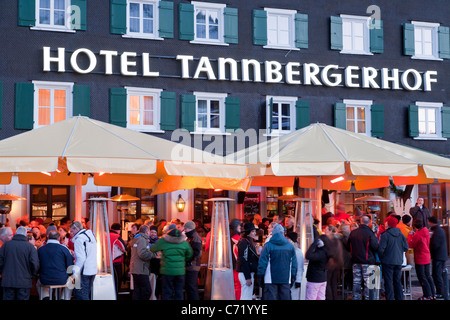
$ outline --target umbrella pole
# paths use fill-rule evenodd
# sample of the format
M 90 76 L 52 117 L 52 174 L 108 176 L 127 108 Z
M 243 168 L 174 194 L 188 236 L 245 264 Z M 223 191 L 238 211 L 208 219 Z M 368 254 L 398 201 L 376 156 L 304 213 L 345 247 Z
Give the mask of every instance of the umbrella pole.
M 322 216 L 321 212 L 322 208 L 322 180 L 320 176 L 316 176 L 316 207 L 316 218 L 319 222 L 318 229 L 321 230 L 322 228 Z
M 76 173 L 76 178 L 75 197 L 75 221 L 80 221 L 81 223 L 82 211 L 82 174 L 80 173 Z

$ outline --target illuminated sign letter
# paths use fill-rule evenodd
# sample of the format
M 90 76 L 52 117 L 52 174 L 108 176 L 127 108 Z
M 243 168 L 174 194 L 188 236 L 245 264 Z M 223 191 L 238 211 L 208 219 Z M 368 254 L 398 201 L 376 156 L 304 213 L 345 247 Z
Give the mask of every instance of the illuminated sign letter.
M 423 76 L 424 80 L 423 79 L 424 85 L 424 91 L 431 91 L 431 83 L 436 83 L 437 81 L 437 79 L 435 78 L 431 78 L 432 75 L 437 76 L 437 71 L 426 71 Z
M 72 55 L 70 59 L 71 67 L 72 65 L 73 70 L 79 73 L 86 74 L 91 72 L 96 67 L 97 61 L 97 60 L 94 54 L 91 50 L 83 48 L 80 48 L 75 51 Z M 79 67 L 77 62 L 77 58 L 80 53 L 82 53 L 86 54 L 89 60 L 89 66 L 88 68 L 84 70 Z
M 293 70 L 293 68 L 297 68 L 300 67 L 300 63 L 294 62 L 289 62 L 286 66 L 285 70 L 286 78 L 286 83 L 291 84 L 301 84 L 300 80 L 294 80 L 293 76 L 298 76 L 300 75 L 300 71 L 298 70 Z
M 99 55 L 104 55 L 105 57 L 105 74 L 110 75 L 113 73 L 112 68 L 112 58 L 113 56 L 117 56 L 118 52 L 116 51 L 105 50 L 101 50 L 99 53 Z
M 311 85 L 312 82 L 315 85 L 322 85 L 322 83 L 318 80 L 317 75 L 319 74 L 320 70 L 319 66 L 313 63 L 307 64 L 309 63 L 305 63 L 303 66 L 303 71 L 304 79 L 303 83 L 306 85 Z
M 393 81 L 393 84 L 392 89 L 396 89 L 396 90 L 400 89 L 399 84 L 399 69 L 392 69 L 392 76 L 389 76 L 389 69 L 387 68 L 382 68 L 381 78 L 382 84 L 382 89 L 391 89 L 389 86 L 389 82 Z
M 410 90 L 412 91 L 417 90 L 421 87 L 422 83 L 422 79 L 421 76 L 419 72 L 413 69 L 409 69 L 402 73 L 401 80 L 402 85 L 405 89 Z M 414 85 L 412 86 L 409 85 L 408 78 L 409 74 L 412 74 L 414 78 Z
M 195 73 L 193 78 L 196 79 L 198 79 L 200 73 L 205 71 L 209 80 L 216 80 L 216 76 L 215 75 L 208 57 L 201 57 Z
M 331 87 L 338 86 L 342 81 L 342 75 L 337 73 L 333 73 L 329 75 L 328 74 L 330 69 L 338 70 L 339 65 L 328 65 L 322 69 L 321 75 L 321 79 L 324 84 Z M 334 83 L 330 81 L 329 76 L 335 79 Z
M 43 47 L 43 71 L 51 71 L 50 68 L 50 63 L 55 62 L 58 64 L 58 72 L 65 72 L 65 48 L 58 48 L 58 53 L 56 57 L 51 57 L 50 54 L 50 47 Z

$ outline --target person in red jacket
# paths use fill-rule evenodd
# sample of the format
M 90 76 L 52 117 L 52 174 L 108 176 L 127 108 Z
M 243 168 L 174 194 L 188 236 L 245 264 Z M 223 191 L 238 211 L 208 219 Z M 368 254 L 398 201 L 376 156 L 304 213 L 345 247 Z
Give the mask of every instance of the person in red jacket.
M 410 248 L 414 249 L 414 256 L 415 268 L 418 279 L 422 287 L 423 295 L 419 300 L 430 300 L 434 299 L 435 293 L 434 286 L 430 271 L 431 260 L 431 256 L 429 247 L 430 243 L 430 234 L 428 230 L 424 225 L 423 221 L 419 219 L 420 220 L 414 220 L 414 229 L 409 233 L 408 238 L 408 244 Z
M 123 273 L 123 268 L 124 258 L 126 251 L 126 247 L 124 242 L 121 236 L 121 225 L 118 223 L 113 223 L 111 226 L 109 236 L 110 234 L 110 239 L 111 251 L 113 262 L 114 275 L 116 294 L 118 294 L 121 284 Z

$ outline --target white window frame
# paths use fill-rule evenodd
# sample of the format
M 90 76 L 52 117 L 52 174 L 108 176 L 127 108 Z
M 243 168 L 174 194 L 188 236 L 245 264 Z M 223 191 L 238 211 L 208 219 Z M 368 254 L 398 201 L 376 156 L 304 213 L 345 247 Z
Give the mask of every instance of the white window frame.
M 344 99 L 343 102 L 346 106 L 346 110 L 348 107 L 364 107 L 365 111 L 365 132 L 363 133 L 359 133 L 360 134 L 365 135 L 370 137 L 372 136 L 371 131 L 371 105 L 373 104 L 373 100 L 360 100 L 348 99 Z M 356 112 L 355 114 L 355 130 L 357 129 Z M 346 127 L 347 125 L 347 121 L 350 119 L 347 119 L 347 110 L 346 111 Z M 345 129 L 351 132 L 357 133 L 359 132 L 354 131 L 351 131 L 347 128 Z
M 40 24 L 40 9 L 39 5 L 41 0 L 35 0 L 35 17 L 36 25 L 30 28 L 32 30 L 47 31 L 51 31 L 70 32 L 74 33 L 77 31 L 72 28 L 70 21 L 71 21 L 71 0 L 65 0 L 65 23 L 63 26 L 55 25 L 53 20 L 54 16 L 54 0 L 50 0 L 50 24 Z
M 342 24 L 343 50 L 340 51 L 340 53 L 345 54 L 370 55 L 374 55 L 370 50 L 370 27 L 369 29 L 371 17 L 341 14 L 340 16 L 342 19 Z M 356 50 L 352 48 L 350 49 L 344 47 L 345 43 L 344 38 L 344 23 L 359 23 L 363 23 L 363 50 Z M 354 35 L 352 30 L 352 43 L 354 40 Z
M 282 9 L 270 8 L 263 8 L 267 13 L 267 26 L 268 44 L 263 47 L 266 48 L 271 49 L 275 49 L 290 50 L 299 51 L 300 49 L 295 47 L 295 14 L 298 12 L 295 10 Z M 287 17 L 289 20 L 288 24 L 289 32 L 289 45 L 271 44 L 269 44 L 270 40 L 269 33 L 269 29 L 274 26 L 270 26 L 270 17 L 276 17 L 277 19 L 281 17 Z
M 127 0 L 126 19 L 127 23 L 127 33 L 121 37 L 128 38 L 148 39 L 153 40 L 165 40 L 159 36 L 159 0 Z M 151 34 L 143 32 L 143 16 L 139 17 L 140 27 L 140 32 L 130 32 L 130 3 L 138 3 L 140 6 L 140 14 L 142 15 L 143 11 L 143 4 L 151 4 L 154 6 L 153 19 L 153 33 Z
M 273 136 L 279 136 L 287 134 L 295 131 L 296 121 L 296 101 L 298 101 L 298 97 L 288 96 L 266 96 L 266 128 L 268 135 Z M 271 126 L 270 103 L 271 98 L 274 105 L 275 103 L 280 104 L 290 104 L 290 130 L 274 129 L 270 129 Z
M 431 134 L 427 133 L 423 134 L 420 134 L 420 129 L 419 131 L 419 135 L 418 137 L 414 137 L 414 139 L 419 140 L 447 140 L 447 138 L 443 138 L 442 135 L 442 118 L 441 111 L 443 104 L 444 103 L 434 102 L 430 102 L 418 101 L 415 103 L 418 107 L 419 111 L 419 116 L 420 114 L 420 109 L 434 109 L 435 111 L 436 127 L 436 134 Z M 420 118 L 419 121 L 420 123 Z
M 161 105 L 160 100 L 162 89 L 149 88 L 133 87 L 124 87 L 127 91 L 127 103 L 126 107 L 127 119 L 127 128 L 137 131 L 142 132 L 150 132 L 163 133 L 164 131 L 160 130 L 160 115 Z M 145 96 L 149 96 L 153 97 L 153 113 L 154 125 L 142 125 L 144 124 L 136 125 L 130 125 L 130 96 L 140 96 L 140 100 Z M 140 102 L 140 108 L 141 116 L 143 111 L 141 108 L 142 104 Z
M 227 134 L 225 130 L 225 116 L 226 118 L 225 109 L 225 100 L 228 94 L 224 93 L 202 92 L 194 92 L 196 99 L 196 111 L 195 128 L 194 133 L 208 134 L 217 135 L 223 135 Z M 200 121 L 198 121 L 198 100 L 219 100 L 219 116 L 220 114 L 219 128 L 206 128 L 200 127 Z M 210 110 L 210 106 L 208 103 L 208 109 L 207 113 L 208 115 L 208 126 L 209 124 Z
M 73 87 L 74 83 L 70 82 L 62 82 L 40 81 L 31 81 L 34 85 L 34 105 L 33 116 L 34 122 L 33 127 L 34 129 L 47 126 L 45 125 L 39 125 L 38 121 L 39 119 L 39 89 L 60 90 L 66 90 L 66 120 L 73 117 Z M 54 114 L 53 97 L 55 95 L 51 94 L 50 107 L 50 124 L 53 124 Z
M 432 45 L 432 55 L 427 55 L 421 54 L 419 55 L 415 53 L 411 58 L 412 59 L 430 60 L 439 61 L 443 61 L 443 59 L 439 58 L 439 44 L 438 29 L 440 25 L 439 23 L 435 23 L 416 21 L 411 22 L 414 26 L 414 44 L 416 48 L 417 41 L 416 32 L 420 30 L 421 32 L 425 29 L 431 29 Z M 421 42 L 422 47 L 424 42 Z
M 224 34 L 224 27 L 225 29 L 224 20 L 224 9 L 226 6 L 226 4 L 214 3 L 205 2 L 191 1 L 191 3 L 194 7 L 194 40 L 190 41 L 190 43 L 197 44 L 220 45 L 227 46 L 230 44 L 225 43 Z M 218 25 L 218 39 L 197 38 L 197 34 L 196 11 L 200 9 L 218 11 L 219 22 Z

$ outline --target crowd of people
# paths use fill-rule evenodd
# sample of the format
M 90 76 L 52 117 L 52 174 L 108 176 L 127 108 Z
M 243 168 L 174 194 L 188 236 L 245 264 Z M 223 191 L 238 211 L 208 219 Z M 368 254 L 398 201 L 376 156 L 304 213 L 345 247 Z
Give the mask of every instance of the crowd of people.
M 351 289 L 351 300 L 374 300 L 377 289 L 387 300 L 403 300 L 402 267 L 413 264 L 423 292 L 421 300 L 448 299 L 447 279 L 444 275 L 445 263 L 448 256 L 445 235 L 437 220 L 423 204 L 423 199 L 419 198 L 417 205 L 401 217 L 390 211 L 382 224 L 375 229 L 371 214 L 346 214 L 339 206 L 335 214 L 323 212 L 321 229 L 315 219 L 313 227 L 314 239 L 303 254 L 300 247 L 292 216 L 276 216 L 270 219 L 255 215 L 249 220 L 234 219 L 230 221 L 234 284 L 236 300 L 300 300 L 302 278 L 306 277 L 305 300 L 338 300 L 343 298 L 338 292 L 338 284 L 347 283 Z M 15 232 L 7 225 L 0 229 L 0 280 L 2 300 L 29 299 L 33 292 L 41 299 L 49 299 L 49 285 L 65 285 L 61 298 L 83 300 L 92 298 L 92 288 L 97 270 L 97 245 L 87 219 L 81 222 L 64 219 L 57 222 L 36 219 L 30 222 L 25 218 L 17 222 Z M 138 220 L 131 224 L 130 231 L 125 242 L 122 237 L 122 225 L 114 222 L 110 227 L 110 238 L 116 293 L 128 282 L 132 300 L 202 300 L 199 288 L 202 267 L 205 263 L 210 248 L 210 230 L 198 221 L 188 221 L 184 223 L 178 219 L 167 221 L 163 219 L 158 222 Z M 380 280 L 377 288 L 376 276 Z

